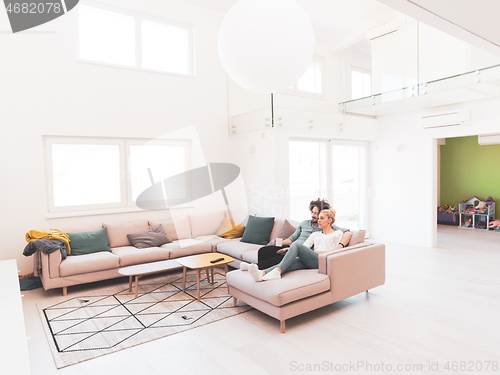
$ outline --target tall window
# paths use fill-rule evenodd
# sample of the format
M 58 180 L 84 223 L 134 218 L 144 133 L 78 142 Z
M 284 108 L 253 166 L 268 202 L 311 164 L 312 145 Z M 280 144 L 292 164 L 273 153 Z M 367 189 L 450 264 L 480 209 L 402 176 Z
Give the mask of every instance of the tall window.
M 45 137 L 48 191 L 48 213 L 72 213 L 105 210 L 110 212 L 136 209 L 135 202 L 139 194 L 154 183 L 190 169 L 190 141 L 96 138 L 68 137 Z
M 351 81 L 352 99 L 357 99 L 367 97 L 371 95 L 371 75 L 369 71 L 358 68 L 352 68 L 351 73 Z
M 82 61 L 93 62 L 137 69 L 184 75 L 194 75 L 194 30 L 192 25 L 138 13 L 92 1 L 88 1 L 78 6 L 79 45 L 79 56 Z
M 324 69 L 324 59 L 318 57 L 314 57 L 310 63 L 308 68 L 302 77 L 298 80 L 296 84 L 292 85 L 288 90 L 289 91 L 306 94 L 320 95 L 324 95 L 323 89 Z
M 300 221 L 311 216 L 308 207 L 310 201 L 319 197 L 328 199 L 332 206 L 336 211 L 336 225 L 354 230 L 365 228 L 366 210 L 366 172 L 365 165 L 366 143 L 347 143 L 331 140 L 291 140 L 289 145 L 290 161 L 290 215 L 293 220 Z

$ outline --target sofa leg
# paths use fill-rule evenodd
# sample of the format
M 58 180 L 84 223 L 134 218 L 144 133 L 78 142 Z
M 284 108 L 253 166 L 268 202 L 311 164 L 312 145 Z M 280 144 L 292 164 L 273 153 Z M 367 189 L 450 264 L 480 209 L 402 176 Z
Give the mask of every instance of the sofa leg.
M 63 293 L 63 296 L 67 296 L 67 287 L 63 287 L 62 289 Z
M 233 297 L 233 307 L 236 307 L 237 302 L 237 298 L 235 297 Z
M 280 327 L 281 333 L 283 333 L 284 335 L 285 331 L 285 320 L 281 321 L 280 322 Z

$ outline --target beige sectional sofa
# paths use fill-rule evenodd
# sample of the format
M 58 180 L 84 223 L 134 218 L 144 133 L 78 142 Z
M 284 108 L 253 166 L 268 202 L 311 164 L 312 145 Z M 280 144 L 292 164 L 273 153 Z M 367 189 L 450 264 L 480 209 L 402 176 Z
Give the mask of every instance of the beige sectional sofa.
M 262 245 L 244 243 L 237 239 L 231 240 L 220 238 L 214 234 L 220 226 L 225 217 L 225 211 L 206 214 L 181 216 L 174 219 L 158 220 L 139 220 L 128 222 L 106 222 L 88 226 L 57 228 L 65 232 L 72 233 L 95 231 L 107 226 L 109 245 L 112 251 L 106 251 L 76 256 L 69 256 L 63 260 L 60 251 L 41 255 L 42 272 L 41 277 L 44 289 L 63 288 L 63 294 L 66 295 L 68 286 L 92 282 L 124 276 L 117 271 L 122 267 L 172 259 L 197 254 L 216 251 L 232 256 L 236 260 L 228 265 L 238 268 L 242 260 L 250 262 L 257 262 L 257 251 Z M 173 242 L 157 247 L 139 249 L 131 245 L 126 234 L 144 231 L 154 227 L 162 223 L 168 236 Z M 283 220 L 276 220 L 270 238 L 271 240 L 281 227 Z
M 59 250 L 48 255 L 42 253 L 42 281 L 45 289 L 62 288 L 65 296 L 68 286 L 124 276 L 118 272 L 119 268 L 139 264 L 166 260 L 196 254 L 216 251 L 230 256 L 236 259 L 230 265 L 239 269 L 240 262 L 257 263 L 257 252 L 261 245 L 242 242 L 238 239 L 224 239 L 214 235 L 225 217 L 225 211 L 203 215 L 185 216 L 167 220 L 141 220 L 130 222 L 101 223 L 93 226 L 60 229 L 68 233 L 95 231 L 107 226 L 109 245 L 112 251 L 106 251 L 76 256 L 69 256 L 63 261 Z M 327 305 L 384 284 L 385 280 L 385 245 L 364 241 L 364 231 L 354 235 L 347 247 L 319 255 L 319 270 L 315 269 L 298 270 L 284 274 L 280 280 L 272 280 L 264 282 L 255 282 L 249 273 L 237 269 L 229 272 L 227 278 L 229 292 L 235 299 L 240 299 L 255 308 L 281 321 L 281 332 L 285 333 L 285 320 Z M 172 242 L 158 247 L 139 249 L 131 246 L 126 234 L 147 230 L 154 227 L 161 223 Z M 283 224 L 283 220 L 275 220 L 273 229 L 269 237 L 269 241 L 274 238 Z

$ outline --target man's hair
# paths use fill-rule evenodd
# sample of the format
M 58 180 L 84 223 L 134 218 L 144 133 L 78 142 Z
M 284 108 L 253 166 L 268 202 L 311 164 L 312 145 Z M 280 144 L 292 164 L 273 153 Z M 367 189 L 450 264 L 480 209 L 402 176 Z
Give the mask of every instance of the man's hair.
M 312 211 L 314 207 L 317 207 L 319 211 L 326 209 L 330 209 L 331 208 L 330 205 L 326 199 L 321 199 L 319 198 L 316 200 L 311 201 L 309 206 L 309 210 Z

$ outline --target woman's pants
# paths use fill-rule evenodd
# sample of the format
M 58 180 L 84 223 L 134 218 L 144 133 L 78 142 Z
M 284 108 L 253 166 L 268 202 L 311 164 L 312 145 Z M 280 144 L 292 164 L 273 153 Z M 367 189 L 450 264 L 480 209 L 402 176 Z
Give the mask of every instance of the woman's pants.
M 289 272 L 294 270 L 307 268 L 314 269 L 319 268 L 318 258 L 318 254 L 309 248 L 301 244 L 293 243 L 279 264 L 268 268 L 265 270 L 267 274 L 275 268 L 279 267 L 282 273 Z

